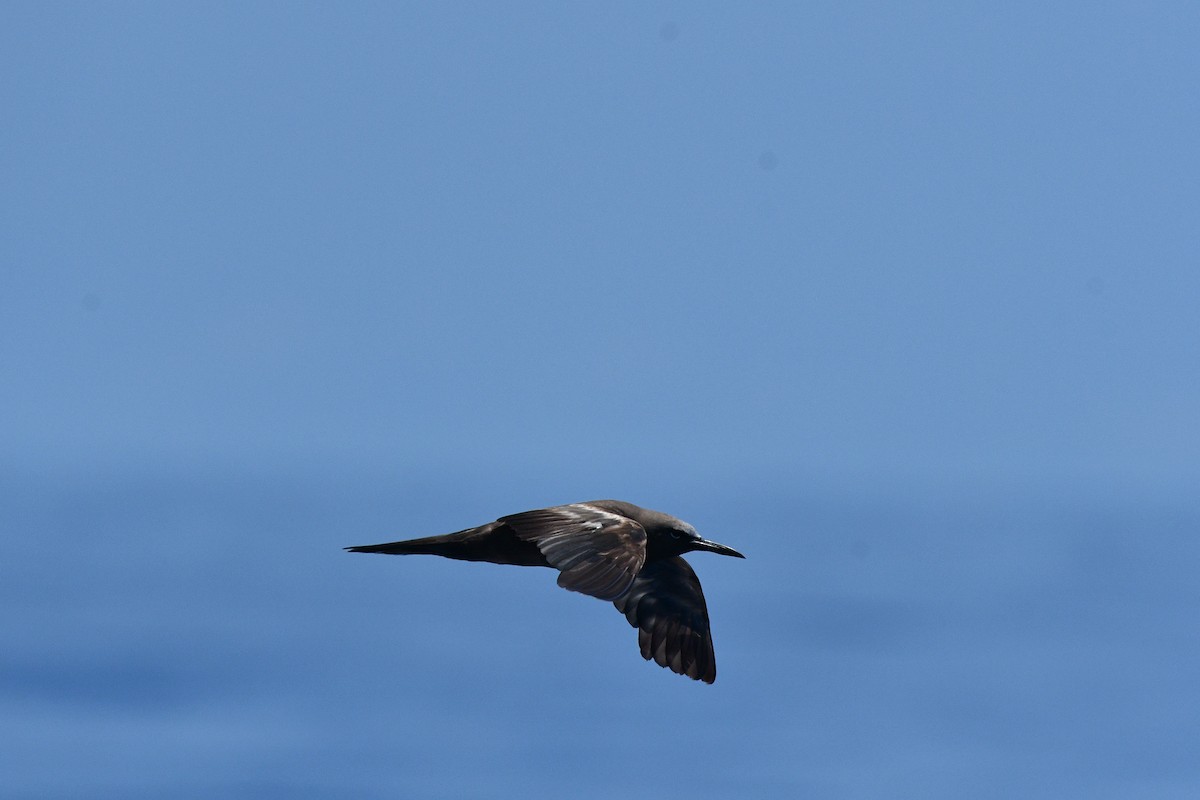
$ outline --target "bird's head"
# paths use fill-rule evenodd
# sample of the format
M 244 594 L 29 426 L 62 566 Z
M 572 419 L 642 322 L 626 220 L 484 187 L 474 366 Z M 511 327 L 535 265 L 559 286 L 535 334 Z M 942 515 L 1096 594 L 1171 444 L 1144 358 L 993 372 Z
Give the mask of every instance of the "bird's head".
M 694 551 L 706 551 L 722 555 L 745 558 L 745 556 L 732 548 L 704 538 L 699 535 L 692 525 L 673 518 L 670 522 L 657 527 L 650 535 L 650 549 L 659 557 L 668 557 Z

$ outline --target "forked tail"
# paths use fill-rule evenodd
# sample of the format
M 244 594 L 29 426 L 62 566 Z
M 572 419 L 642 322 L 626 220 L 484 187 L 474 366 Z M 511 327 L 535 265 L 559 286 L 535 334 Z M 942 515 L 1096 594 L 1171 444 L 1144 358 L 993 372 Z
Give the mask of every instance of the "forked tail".
M 362 553 L 397 554 L 426 554 L 452 557 L 464 548 L 461 534 L 450 534 L 378 544 L 346 547 L 346 551 Z
M 378 544 L 346 547 L 349 552 L 391 554 L 427 554 L 462 560 L 478 561 L 529 566 L 550 566 L 535 543 L 518 538 L 511 529 L 499 522 L 493 523 L 449 534 Z

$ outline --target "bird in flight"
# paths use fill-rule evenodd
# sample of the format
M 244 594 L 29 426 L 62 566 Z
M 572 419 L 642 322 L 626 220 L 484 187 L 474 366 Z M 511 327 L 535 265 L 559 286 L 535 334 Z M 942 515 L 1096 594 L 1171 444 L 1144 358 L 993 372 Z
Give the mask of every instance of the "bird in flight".
M 705 551 L 741 558 L 746 557 L 729 547 L 701 538 L 692 526 L 672 516 L 617 500 L 598 500 L 522 512 L 455 533 L 388 543 L 344 548 L 352 552 L 391 554 L 429 554 L 462 560 L 558 568 L 558 586 L 611 602 L 639 632 L 640 655 L 674 672 L 710 684 L 715 681 L 716 668 L 706 604 L 698 577 L 681 555 L 690 551 Z

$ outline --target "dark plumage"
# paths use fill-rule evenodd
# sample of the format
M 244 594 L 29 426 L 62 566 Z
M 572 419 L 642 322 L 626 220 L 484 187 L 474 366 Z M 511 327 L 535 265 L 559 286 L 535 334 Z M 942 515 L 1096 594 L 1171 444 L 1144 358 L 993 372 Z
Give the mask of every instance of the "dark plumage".
M 743 558 L 736 550 L 700 537 L 692 526 L 672 516 L 618 500 L 600 500 L 535 510 L 503 517 L 491 523 L 450 534 L 389 543 L 345 548 L 352 552 L 395 554 L 431 554 L 456 559 L 559 569 L 558 585 L 611 602 L 639 632 L 641 656 L 675 672 L 710 684 L 715 681 L 716 670 L 707 609 L 698 578 L 680 554 L 701 550 Z

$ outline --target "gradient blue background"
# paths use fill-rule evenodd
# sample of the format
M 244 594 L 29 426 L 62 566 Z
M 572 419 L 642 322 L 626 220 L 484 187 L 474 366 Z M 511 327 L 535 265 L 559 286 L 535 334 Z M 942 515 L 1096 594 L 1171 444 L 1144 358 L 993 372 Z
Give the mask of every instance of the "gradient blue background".
M 6 798 L 1177 797 L 1200 797 L 1200 324 L 1199 10 L 1195 4 L 590 4 L 6 4 L 0 8 L 0 785 Z M 526 508 L 609 495 L 672 512 L 750 559 L 693 556 L 712 610 L 720 679 L 708 688 L 642 662 L 634 633 L 610 606 L 556 589 L 550 571 L 342 554 L 341 546 L 456 530 Z

